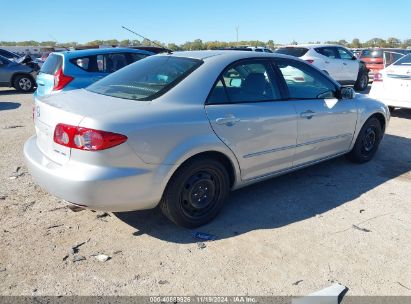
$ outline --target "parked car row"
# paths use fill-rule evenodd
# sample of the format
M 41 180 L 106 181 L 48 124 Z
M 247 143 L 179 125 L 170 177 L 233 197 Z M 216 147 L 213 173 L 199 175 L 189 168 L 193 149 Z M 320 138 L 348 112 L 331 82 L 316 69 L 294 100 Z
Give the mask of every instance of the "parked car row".
M 125 211 L 153 208 L 158 205 L 169 219 L 179 225 L 191 228 L 206 224 L 216 216 L 223 206 L 230 191 L 282 174 L 342 155 L 357 163 L 365 163 L 373 158 L 384 135 L 390 116 L 387 106 L 380 102 L 360 95 L 356 96 L 352 88 L 342 86 L 315 64 L 297 58 L 309 53 L 317 61 L 331 58 L 314 49 L 299 56 L 288 56 L 278 53 L 226 50 L 181 52 L 153 55 L 116 49 L 115 57 L 109 49 L 100 54 L 84 52 L 51 54 L 43 66 L 38 78 L 39 88 L 35 95 L 33 114 L 36 134 L 25 143 L 24 153 L 29 171 L 38 184 L 53 194 L 73 204 L 86 208 L 108 211 Z M 357 73 L 361 72 L 359 61 L 350 59 L 357 64 Z M 93 77 L 103 76 L 111 74 L 95 82 Z

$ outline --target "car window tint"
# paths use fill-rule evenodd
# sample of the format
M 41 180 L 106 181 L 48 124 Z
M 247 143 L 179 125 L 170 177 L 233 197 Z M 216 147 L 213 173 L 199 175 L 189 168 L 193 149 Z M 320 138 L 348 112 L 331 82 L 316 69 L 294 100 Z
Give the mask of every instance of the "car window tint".
M 399 65 L 399 66 L 403 65 L 407 65 L 407 66 L 411 65 L 411 54 L 409 54 L 403 57 L 399 60 L 394 63 L 394 65 Z
M 226 94 L 224 85 L 221 79 L 216 83 L 216 84 L 210 93 L 210 94 L 207 100 L 207 103 L 211 104 L 222 103 L 227 103 L 229 102 L 228 98 Z
M 248 63 L 239 63 L 227 69 L 222 76 L 222 80 L 225 87 L 229 102 L 235 103 L 242 102 L 251 102 L 266 101 L 280 99 L 280 94 L 278 88 L 270 81 L 269 72 L 270 67 L 268 62 L 250 62 Z M 218 82 L 214 89 L 217 89 Z
M 283 47 L 285 48 L 280 48 L 276 50 L 275 49 L 275 53 L 278 53 L 292 56 L 297 57 L 301 57 L 305 55 L 308 51 L 308 49 L 307 48 L 297 47 Z
M 127 53 L 127 54 L 129 58 L 129 63 L 132 63 L 142 59 L 148 56 L 144 54 L 132 53 Z
M 41 73 L 53 75 L 61 68 L 63 60 L 63 57 L 59 55 L 51 54 L 50 54 L 44 63 L 41 67 L 40 71 Z
M 105 77 L 88 87 L 87 90 L 100 94 L 121 98 L 136 100 L 152 100 L 160 96 L 175 86 L 203 63 L 203 61 L 189 58 L 168 56 L 150 56 L 144 60 L 141 60 L 118 71 Z
M 334 49 L 335 48 L 329 47 L 323 47 L 321 48 L 316 48 L 315 50 L 320 54 L 332 59 L 336 59 L 337 57 L 337 55 Z
M 342 48 L 339 48 L 337 49 L 340 57 L 340 59 L 351 60 L 352 60 L 353 56 L 353 54 L 351 54 L 346 50 Z
M 304 63 L 286 59 L 277 59 L 277 65 L 283 76 L 289 92 L 289 98 L 294 99 L 326 99 L 335 98 L 336 94 L 336 88 L 334 84 L 318 71 L 307 64 Z

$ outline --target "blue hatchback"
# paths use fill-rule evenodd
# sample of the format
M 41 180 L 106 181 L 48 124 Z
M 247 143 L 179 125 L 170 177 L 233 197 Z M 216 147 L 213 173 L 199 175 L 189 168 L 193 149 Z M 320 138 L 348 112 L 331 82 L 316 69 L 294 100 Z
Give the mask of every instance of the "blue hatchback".
M 58 92 L 72 90 L 86 87 L 109 74 L 118 70 L 127 65 L 154 54 L 148 51 L 128 48 L 106 48 L 104 49 L 92 49 L 51 53 L 41 68 L 36 80 L 37 84 L 37 89 L 35 93 L 35 97 L 40 97 Z

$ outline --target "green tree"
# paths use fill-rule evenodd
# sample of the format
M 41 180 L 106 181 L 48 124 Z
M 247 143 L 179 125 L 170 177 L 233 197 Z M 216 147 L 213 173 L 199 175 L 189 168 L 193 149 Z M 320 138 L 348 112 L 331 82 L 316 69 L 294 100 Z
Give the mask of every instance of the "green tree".
M 400 41 L 399 39 L 394 37 L 391 37 L 387 39 L 387 46 L 390 47 L 394 48 L 399 47 L 400 47 L 401 43 L 401 39 Z
M 270 49 L 275 49 L 275 44 L 273 40 L 269 40 L 268 42 L 267 40 L 266 47 Z
M 124 46 L 126 47 L 131 45 L 131 41 L 129 39 L 125 39 L 125 40 L 120 41 L 120 46 Z
M 351 43 L 350 46 L 350 47 L 355 48 L 361 48 L 362 46 L 362 45 L 359 39 L 358 38 L 354 38 Z

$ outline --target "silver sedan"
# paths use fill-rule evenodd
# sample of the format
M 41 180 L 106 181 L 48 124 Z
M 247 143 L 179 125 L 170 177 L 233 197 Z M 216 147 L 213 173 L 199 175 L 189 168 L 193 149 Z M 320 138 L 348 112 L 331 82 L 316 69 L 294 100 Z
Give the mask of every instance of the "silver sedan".
M 71 203 L 92 209 L 110 211 L 126 211 L 153 208 L 159 205 L 166 216 L 180 226 L 195 227 L 207 223 L 217 215 L 231 190 L 342 155 L 357 163 L 363 163 L 372 159 L 377 150 L 389 120 L 389 111 L 383 103 L 361 96 L 356 96 L 352 88 L 342 87 L 318 69 L 298 59 L 278 54 L 232 51 L 197 51 L 152 56 L 126 67 L 86 88 L 35 100 L 34 115 L 36 134 L 25 143 L 24 152 L 30 173 L 39 184 L 51 193 Z

